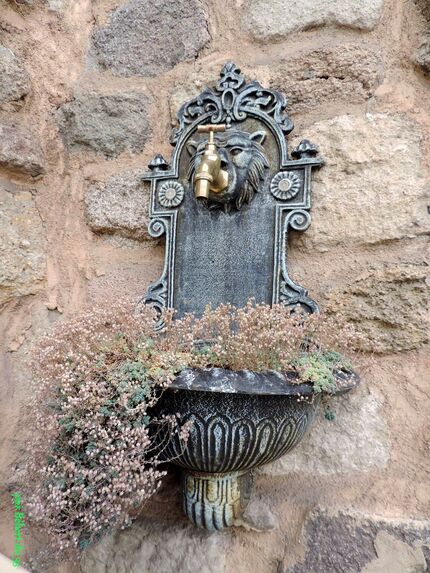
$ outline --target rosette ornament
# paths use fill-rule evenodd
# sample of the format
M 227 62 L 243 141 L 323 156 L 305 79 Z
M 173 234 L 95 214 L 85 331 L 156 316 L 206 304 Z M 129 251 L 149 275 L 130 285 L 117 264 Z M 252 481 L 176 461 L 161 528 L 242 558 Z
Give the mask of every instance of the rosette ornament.
M 163 207 L 170 208 L 179 206 L 183 200 L 184 196 L 184 190 L 183 186 L 179 183 L 175 181 L 168 181 L 159 186 L 158 193 L 158 201 Z
M 273 196 L 278 199 L 284 201 L 294 198 L 298 194 L 300 190 L 301 180 L 299 176 L 291 170 L 287 172 L 280 172 L 276 174 L 273 178 L 271 183 L 270 190 Z

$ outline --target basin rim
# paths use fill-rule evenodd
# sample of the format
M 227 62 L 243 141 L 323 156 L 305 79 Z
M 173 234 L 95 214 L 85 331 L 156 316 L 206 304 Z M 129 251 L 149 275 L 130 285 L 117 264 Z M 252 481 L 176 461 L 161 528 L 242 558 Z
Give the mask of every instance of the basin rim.
M 185 369 L 178 375 L 168 388 L 172 390 L 188 390 L 192 391 L 236 394 L 259 395 L 300 396 L 308 396 L 316 393 L 312 384 L 308 383 L 297 383 L 298 374 L 294 372 L 287 372 L 283 373 L 272 370 L 261 372 L 256 372 L 245 370 L 236 371 L 220 368 L 209 368 L 207 369 Z M 335 373 L 336 380 L 341 383 L 340 388 L 329 394 L 334 395 L 341 395 L 355 388 L 361 382 L 357 372 L 340 370 Z

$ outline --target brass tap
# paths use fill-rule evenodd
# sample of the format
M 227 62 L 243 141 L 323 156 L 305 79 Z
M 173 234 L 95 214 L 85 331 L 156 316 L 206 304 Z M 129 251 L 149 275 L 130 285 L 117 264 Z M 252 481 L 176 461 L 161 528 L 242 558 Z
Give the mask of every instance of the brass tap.
M 201 161 L 197 167 L 194 178 L 195 196 L 198 199 L 207 199 L 210 192 L 219 193 L 225 190 L 228 186 L 228 172 L 221 169 L 221 158 L 217 150 L 216 144 L 214 140 L 214 132 L 223 132 L 226 128 L 225 124 L 216 125 L 208 124 L 199 126 L 196 130 L 200 133 L 209 133 L 209 138 L 204 150 Z

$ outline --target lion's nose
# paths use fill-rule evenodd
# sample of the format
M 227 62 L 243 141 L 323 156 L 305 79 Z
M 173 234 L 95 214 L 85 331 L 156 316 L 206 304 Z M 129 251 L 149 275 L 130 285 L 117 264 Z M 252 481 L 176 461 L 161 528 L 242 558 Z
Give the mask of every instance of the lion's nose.
M 224 169 L 228 167 L 228 157 L 225 150 L 224 149 L 220 149 L 219 151 L 220 161 L 221 159 L 220 165 L 222 169 Z

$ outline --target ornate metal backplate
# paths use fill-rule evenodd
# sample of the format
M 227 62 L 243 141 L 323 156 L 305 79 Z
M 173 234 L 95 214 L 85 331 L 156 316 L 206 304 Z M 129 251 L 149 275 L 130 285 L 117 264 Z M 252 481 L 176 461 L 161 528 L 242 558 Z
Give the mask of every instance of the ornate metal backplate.
M 318 308 L 305 289 L 294 282 L 289 276 L 287 264 L 287 230 L 305 231 L 310 223 L 311 169 L 322 165 L 317 148 L 305 139 L 289 154 L 286 136 L 293 130 L 293 124 L 286 112 L 287 100 L 281 93 L 263 87 L 256 81 L 248 83 L 234 63 L 228 63 L 223 67 L 216 88 L 207 88 L 197 97 L 183 104 L 178 113 L 179 126 L 172 131 L 171 142 L 175 149 L 170 166 L 160 154 L 149 163 L 150 171 L 143 178 L 151 182 L 150 217 L 149 234 L 156 238 L 166 235 L 166 245 L 164 268 L 160 279 L 150 286 L 143 302 L 154 306 L 161 312 L 168 307 L 177 309 L 180 315 L 189 311 L 201 312 L 204 304 L 224 302 L 244 303 L 246 295 L 254 296 L 253 285 L 254 280 L 256 302 L 282 303 L 291 308 L 300 306 L 308 312 L 316 312 Z M 218 140 L 220 148 L 231 144 L 231 135 L 236 134 L 236 139 L 259 141 L 253 146 L 263 151 L 260 171 L 254 173 L 253 192 L 235 203 L 235 208 L 212 212 L 197 202 L 193 194 L 193 155 L 188 151 L 193 144 L 195 150 L 200 142 L 195 140 L 198 125 L 209 124 L 226 124 L 227 130 Z M 244 262 L 243 276 L 237 275 L 234 266 L 234 249 L 238 252 L 238 270 L 247 252 L 246 243 L 250 246 L 249 260 Z M 231 283 L 224 294 L 219 286 L 229 280 L 230 275 Z M 214 243 L 212 256 L 209 244 L 205 243 L 207 237 Z M 255 225 L 255 234 L 249 230 L 249 225 Z M 243 236 L 244 245 L 238 244 Z M 258 260 L 254 266 L 252 257 Z M 160 320 L 158 328 L 164 326 Z

